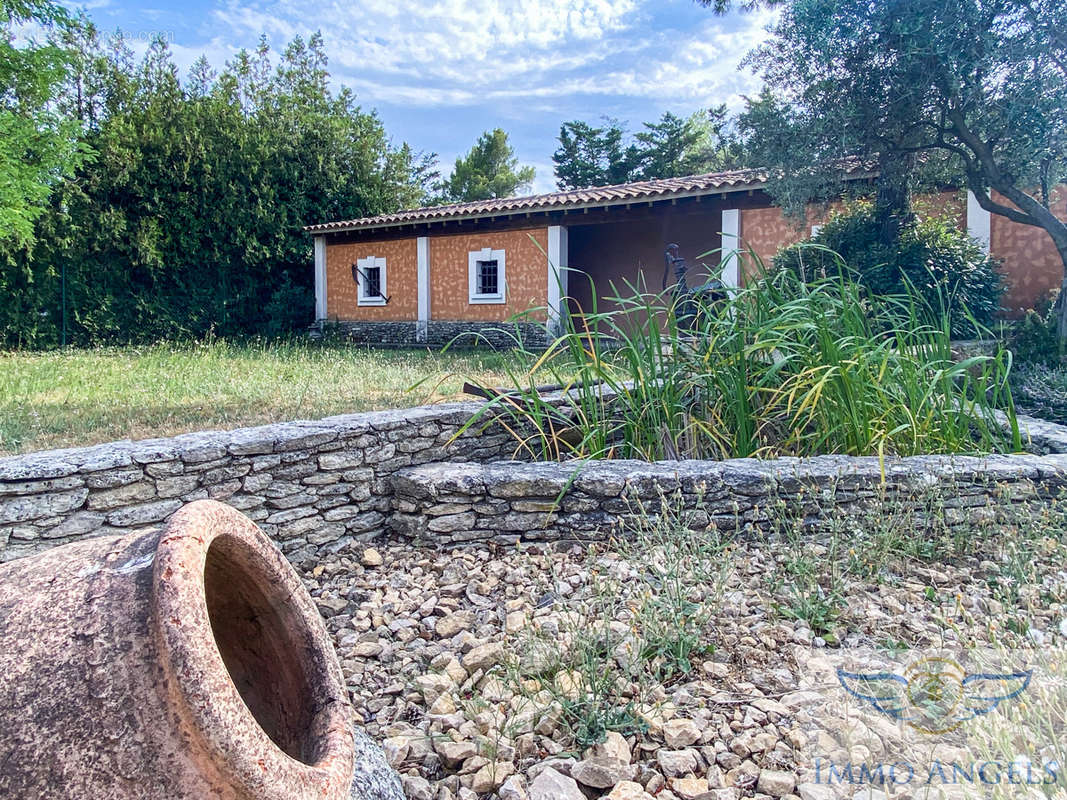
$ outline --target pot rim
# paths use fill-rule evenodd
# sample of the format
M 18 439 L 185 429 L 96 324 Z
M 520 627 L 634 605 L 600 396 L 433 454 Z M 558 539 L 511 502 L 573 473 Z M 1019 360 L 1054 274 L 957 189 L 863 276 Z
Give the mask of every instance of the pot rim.
M 348 797 L 352 778 L 354 750 L 351 712 L 342 672 L 317 609 L 292 566 L 251 520 L 227 505 L 208 499 L 188 504 L 173 515 L 160 536 L 153 573 L 153 635 L 157 643 L 168 690 L 178 703 L 179 713 L 218 770 L 223 784 L 232 783 L 238 797 L 250 796 L 259 800 L 334 800 Z M 304 626 L 302 654 L 307 679 L 315 684 L 315 706 L 307 735 L 314 740 L 315 763 L 308 764 L 284 752 L 260 725 L 238 691 L 216 643 L 206 601 L 205 568 L 211 543 L 226 536 L 252 560 L 250 569 L 258 574 L 273 606 L 286 609 L 286 618 Z

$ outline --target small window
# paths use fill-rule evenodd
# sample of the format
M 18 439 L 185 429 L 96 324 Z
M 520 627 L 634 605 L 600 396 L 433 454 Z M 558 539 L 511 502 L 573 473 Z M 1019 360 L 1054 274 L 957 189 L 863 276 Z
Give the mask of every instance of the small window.
M 368 297 L 378 297 L 382 296 L 381 291 L 381 268 L 377 266 L 365 268 L 366 278 L 365 295 Z
M 494 295 L 498 294 L 498 261 L 494 259 L 492 260 L 479 260 L 477 263 L 478 272 L 477 293 L 480 295 Z
M 506 282 L 505 273 L 505 251 L 488 248 L 478 251 L 470 251 L 469 256 L 469 302 L 473 304 L 494 303 L 504 303 Z
M 372 256 L 358 260 L 353 271 L 358 289 L 357 301 L 360 306 L 386 305 L 387 301 L 386 278 L 386 259 Z

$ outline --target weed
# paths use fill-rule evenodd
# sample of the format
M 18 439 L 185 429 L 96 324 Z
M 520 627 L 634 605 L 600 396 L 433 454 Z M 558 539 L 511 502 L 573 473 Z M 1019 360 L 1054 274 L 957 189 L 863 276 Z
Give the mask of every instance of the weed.
M 509 663 L 507 681 L 529 701 L 538 703 L 541 714 L 556 713 L 559 723 L 578 748 L 601 741 L 608 730 L 626 735 L 647 730 L 646 715 L 654 704 L 652 689 L 694 670 L 694 659 L 713 650 L 714 643 L 709 634 L 710 622 L 719 611 L 721 595 L 732 566 L 727 542 L 698 514 L 680 512 L 682 497 L 662 494 L 655 506 L 631 500 L 631 509 L 603 552 L 593 550 L 588 557 L 594 562 L 582 592 L 559 599 L 551 613 L 535 616 L 534 624 L 520 633 L 516 651 L 525 654 Z

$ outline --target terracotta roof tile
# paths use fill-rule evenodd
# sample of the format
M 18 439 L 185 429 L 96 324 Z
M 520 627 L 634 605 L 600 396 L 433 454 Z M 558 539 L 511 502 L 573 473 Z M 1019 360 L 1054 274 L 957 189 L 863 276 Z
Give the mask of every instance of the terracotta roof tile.
M 487 217 L 549 209 L 562 210 L 646 200 L 658 200 L 711 193 L 724 190 L 741 190 L 755 188 L 765 183 L 767 173 L 758 169 L 745 169 L 673 178 L 660 179 L 518 197 L 501 198 L 406 210 L 390 214 L 307 226 L 304 230 L 311 233 L 320 233 L 375 228 L 386 228 L 411 223 Z M 863 171 L 863 165 L 853 164 L 845 168 L 848 176 Z

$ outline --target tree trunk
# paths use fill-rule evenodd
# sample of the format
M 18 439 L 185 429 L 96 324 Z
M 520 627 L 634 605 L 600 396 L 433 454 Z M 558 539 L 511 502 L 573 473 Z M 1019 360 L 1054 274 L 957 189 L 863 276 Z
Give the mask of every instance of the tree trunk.
M 1038 219 L 1039 226 L 1047 232 L 1052 240 L 1063 265 L 1064 274 L 1062 279 L 1060 292 L 1053 306 L 1057 320 L 1057 330 L 1061 343 L 1061 352 L 1067 342 L 1067 225 L 1054 216 L 1049 210 Z
M 1059 295 L 1056 300 L 1055 307 L 1057 311 L 1058 322 L 1057 327 L 1059 337 L 1061 341 L 1061 349 L 1064 340 L 1067 340 L 1067 245 L 1061 246 L 1057 242 L 1057 249 L 1064 266 L 1064 277 L 1061 283 L 1061 289 Z
M 879 165 L 878 188 L 875 208 L 876 218 L 879 224 L 883 243 L 891 247 L 895 246 L 902 230 L 912 219 L 911 199 L 911 178 L 914 167 L 914 155 L 888 152 L 879 155 Z

